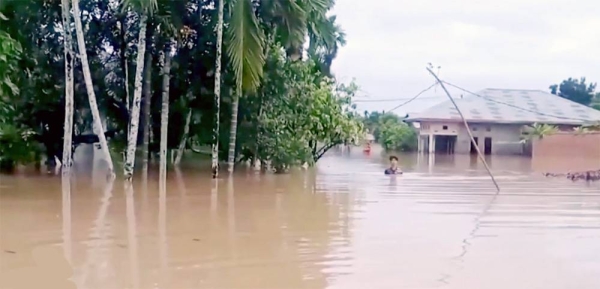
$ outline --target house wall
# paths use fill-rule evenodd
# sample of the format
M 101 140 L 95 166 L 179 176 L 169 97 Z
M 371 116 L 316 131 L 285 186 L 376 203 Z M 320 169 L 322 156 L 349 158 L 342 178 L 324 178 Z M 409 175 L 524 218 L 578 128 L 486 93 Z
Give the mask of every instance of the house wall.
M 492 154 L 507 155 L 515 155 L 523 153 L 523 144 L 520 143 L 522 125 L 510 124 L 469 124 L 474 137 L 478 137 L 478 145 L 480 150 L 484 153 L 485 137 L 492 137 Z M 467 130 L 462 123 L 454 122 L 444 123 L 446 122 L 422 122 L 420 125 L 420 135 L 427 136 L 431 134 L 438 135 L 457 135 L 457 142 L 455 146 L 455 154 L 466 154 L 470 153 L 471 143 Z M 447 129 L 442 129 L 445 125 Z

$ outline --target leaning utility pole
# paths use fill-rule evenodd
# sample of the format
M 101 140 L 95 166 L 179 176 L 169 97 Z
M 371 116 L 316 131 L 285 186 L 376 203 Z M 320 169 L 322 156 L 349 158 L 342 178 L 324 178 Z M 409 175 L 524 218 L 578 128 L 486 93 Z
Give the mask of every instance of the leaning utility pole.
M 428 72 L 433 76 L 440 85 L 458 112 L 462 120 L 470 138 L 471 142 L 475 148 L 478 155 L 480 159 L 483 163 L 494 184 L 497 189 L 497 193 L 499 193 L 500 189 L 484 157 L 480 151 L 478 145 L 475 141 L 471 131 L 465 118 L 463 114 L 450 94 L 446 88 L 443 83 L 438 77 L 431 69 L 430 67 L 427 67 Z

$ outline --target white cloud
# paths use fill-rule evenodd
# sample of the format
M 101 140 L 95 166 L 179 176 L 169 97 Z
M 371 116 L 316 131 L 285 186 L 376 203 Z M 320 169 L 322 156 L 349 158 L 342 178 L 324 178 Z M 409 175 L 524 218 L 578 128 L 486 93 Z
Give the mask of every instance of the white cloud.
M 361 88 L 373 98 L 404 98 L 412 96 L 433 82 L 433 78 L 426 72 L 425 67 L 428 62 L 442 66 L 441 77 L 471 90 L 477 90 L 489 87 L 547 89 L 549 85 L 570 77 L 586 76 L 591 81 L 600 81 L 600 26 L 599 7 L 595 0 L 507 0 L 503 1 L 449 0 L 426 0 L 416 1 L 394 0 L 361 1 L 357 0 L 338 0 L 334 11 L 342 27 L 346 30 L 348 45 L 341 50 L 333 68 L 337 76 L 345 80 L 356 79 Z M 359 104 L 359 109 L 386 109 L 397 103 L 378 103 Z M 433 104 L 428 100 L 423 100 L 406 107 L 406 111 L 419 110 Z M 423 96 L 440 95 L 440 90 L 428 93 Z

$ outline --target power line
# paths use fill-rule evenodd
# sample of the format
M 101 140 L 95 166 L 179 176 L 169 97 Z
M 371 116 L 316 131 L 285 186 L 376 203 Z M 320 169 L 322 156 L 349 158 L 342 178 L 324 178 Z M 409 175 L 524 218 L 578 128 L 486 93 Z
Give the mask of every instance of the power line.
M 392 102 L 409 100 L 412 98 L 395 98 L 393 99 L 370 99 L 354 100 L 354 102 Z M 434 96 L 432 97 L 421 97 L 420 100 L 427 99 L 439 99 L 444 97 L 438 96 Z
M 534 110 L 527 109 L 522 107 L 500 101 L 484 96 L 478 94 L 465 89 L 456 85 L 449 83 L 445 81 L 441 81 L 444 83 L 455 88 L 463 91 L 464 92 L 469 93 L 476 96 L 487 100 L 493 102 L 515 108 L 521 110 L 530 112 L 544 116 L 551 117 L 568 120 L 572 120 L 588 122 L 591 121 L 588 119 L 572 118 L 561 116 L 554 115 L 541 112 Z
M 416 99 L 421 95 L 427 91 L 431 89 L 437 85 L 438 83 L 436 82 L 427 88 L 423 90 L 416 95 L 405 102 L 402 103 L 391 109 L 386 111 L 386 113 L 397 109 L 411 102 Z

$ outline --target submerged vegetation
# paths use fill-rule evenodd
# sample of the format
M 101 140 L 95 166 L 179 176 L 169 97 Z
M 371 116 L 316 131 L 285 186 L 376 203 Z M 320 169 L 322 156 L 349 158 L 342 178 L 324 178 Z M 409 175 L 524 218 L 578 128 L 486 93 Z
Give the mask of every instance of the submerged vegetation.
M 313 164 L 333 146 L 356 140 L 363 135 L 363 125 L 351 104 L 357 85 L 338 83 L 330 71 L 338 50 L 345 42 L 345 35 L 333 16 L 328 15 L 334 4 L 333 0 L 270 1 L 230 0 L 188 0 L 180 1 L 158 0 L 43 1 L 29 0 L 4 0 L 0 4 L 0 163 L 7 168 L 40 161 L 40 151 L 46 156 L 48 168 L 55 167 L 55 158 L 62 159 L 65 166 L 70 164 L 65 148 L 71 147 L 68 130 L 72 127 L 73 144 L 100 143 L 106 155 L 126 156 L 123 162 L 115 161 L 116 169 L 131 178 L 135 164 L 147 167 L 147 161 L 160 154 L 161 166 L 166 166 L 167 152 L 174 152 L 176 164 L 194 147 L 212 146 L 216 177 L 219 161 L 227 161 L 229 171 L 241 160 L 268 162 L 279 172 L 304 163 Z

